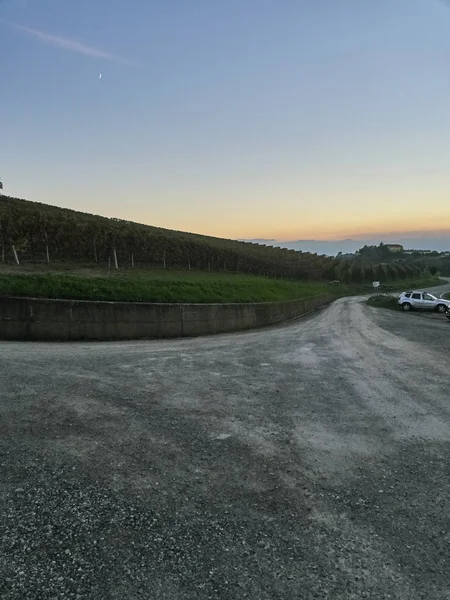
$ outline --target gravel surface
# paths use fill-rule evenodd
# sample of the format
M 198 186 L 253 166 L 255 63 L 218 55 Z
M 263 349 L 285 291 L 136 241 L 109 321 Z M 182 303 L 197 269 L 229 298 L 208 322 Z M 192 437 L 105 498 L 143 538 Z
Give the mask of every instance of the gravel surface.
M 406 314 L 369 307 L 359 298 L 342 299 L 315 315 L 278 328 L 239 334 L 174 341 L 90 344 L 40 344 L 0 343 L 0 596 L 1 600 L 270 599 L 343 599 L 448 600 L 450 596 L 450 323 L 444 316 Z

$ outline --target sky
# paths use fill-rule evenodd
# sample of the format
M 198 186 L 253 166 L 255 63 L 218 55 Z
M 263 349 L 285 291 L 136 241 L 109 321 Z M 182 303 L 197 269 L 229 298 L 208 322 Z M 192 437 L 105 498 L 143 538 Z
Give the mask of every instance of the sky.
M 0 0 L 0 176 L 6 194 L 92 213 L 128 219 L 152 225 L 236 239 L 265 238 L 278 240 L 364 238 L 385 233 L 420 235 L 450 235 L 450 2 L 435 0 L 167 0 Z

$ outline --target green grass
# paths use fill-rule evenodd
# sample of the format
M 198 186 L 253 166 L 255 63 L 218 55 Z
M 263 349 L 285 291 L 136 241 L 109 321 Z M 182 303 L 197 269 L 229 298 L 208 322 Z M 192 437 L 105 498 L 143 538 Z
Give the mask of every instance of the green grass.
M 445 283 L 441 281 L 438 277 L 427 277 L 429 278 L 417 279 L 413 279 L 397 280 L 394 282 L 390 282 L 386 284 L 396 289 L 394 290 L 399 292 L 416 289 L 420 290 L 422 289 L 444 285 Z
M 65 273 L 0 273 L 0 295 L 107 301 L 159 302 L 168 303 L 210 303 L 279 301 L 297 299 L 330 292 L 330 286 L 325 283 L 308 283 L 286 280 L 278 280 L 260 277 L 235 274 L 202 273 L 198 272 L 130 271 L 112 273 L 108 276 L 100 276 L 95 273 L 86 273 L 73 275 Z
M 341 284 L 335 288 L 324 282 L 311 283 L 288 280 L 279 280 L 242 274 L 163 269 L 126 269 L 117 271 L 102 269 L 95 265 L 72 265 L 70 269 L 65 264 L 57 265 L 53 264 L 49 267 L 44 265 L 34 267 L 30 265 L 0 265 L 0 295 L 102 301 L 162 302 L 167 303 L 209 303 L 283 301 L 303 298 L 321 294 L 334 294 L 338 296 L 366 293 L 363 286 Z M 440 281 L 434 278 L 430 280 L 390 282 L 395 289 L 403 290 L 414 287 L 435 286 Z

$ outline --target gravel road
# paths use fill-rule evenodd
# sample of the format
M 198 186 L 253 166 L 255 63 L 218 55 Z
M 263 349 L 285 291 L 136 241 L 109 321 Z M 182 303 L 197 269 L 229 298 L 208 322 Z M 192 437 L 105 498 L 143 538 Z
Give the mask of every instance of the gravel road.
M 0 599 L 5 600 L 77 600 L 330 599 L 448 600 L 450 596 L 450 323 L 444 316 L 406 314 L 369 307 L 359 298 L 346 298 L 309 317 L 281 327 L 238 334 L 173 341 L 90 344 L 50 344 L 0 343 Z

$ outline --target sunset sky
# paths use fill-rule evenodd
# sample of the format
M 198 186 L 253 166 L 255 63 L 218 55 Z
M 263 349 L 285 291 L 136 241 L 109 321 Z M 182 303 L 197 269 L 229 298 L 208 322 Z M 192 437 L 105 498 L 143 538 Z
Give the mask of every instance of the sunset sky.
M 170 228 L 233 238 L 322 239 L 400 232 L 450 232 L 450 4 L 442 0 L 81 0 L 0 0 L 0 176 L 7 194 L 66 207 Z

